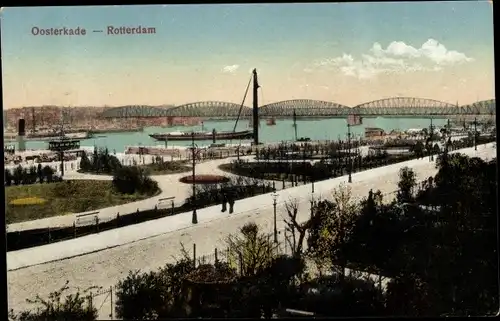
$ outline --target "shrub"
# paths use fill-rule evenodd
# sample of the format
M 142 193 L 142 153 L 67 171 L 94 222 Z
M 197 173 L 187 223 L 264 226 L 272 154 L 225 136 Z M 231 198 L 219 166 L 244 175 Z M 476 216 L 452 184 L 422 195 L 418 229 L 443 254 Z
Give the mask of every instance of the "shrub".
M 144 273 L 134 272 L 130 272 L 126 278 L 118 283 L 116 294 L 117 301 L 115 309 L 117 317 L 124 319 L 149 319 L 185 316 L 184 311 L 185 302 L 182 293 L 182 283 L 184 278 L 194 269 L 194 265 L 192 261 L 188 259 L 184 259 L 176 264 L 167 264 L 164 268 L 157 272 Z
M 50 293 L 50 294 L 48 299 L 44 299 L 37 295 L 34 300 L 27 300 L 29 303 L 41 305 L 42 309 L 38 309 L 35 311 L 27 310 L 16 313 L 11 309 L 8 316 L 9 320 L 16 321 L 55 320 L 96 320 L 98 315 L 97 310 L 91 303 L 91 299 L 87 292 L 96 287 L 87 288 L 83 293 L 69 294 L 62 301 L 62 294 L 69 289 L 68 282 L 60 290 Z
M 158 186 L 157 182 L 151 179 L 144 170 L 135 166 L 130 167 L 121 167 L 117 169 L 114 175 L 113 180 L 113 185 L 116 191 L 123 194 L 132 194 L 136 193 L 152 195 L 158 191 Z
M 80 164 L 80 168 L 82 172 L 104 173 L 111 174 L 116 172 L 122 165 L 118 159 L 114 155 L 110 155 L 107 148 L 103 149 L 98 149 L 95 146 L 91 161 L 85 152 L 84 152 L 81 158 Z
M 217 184 L 226 183 L 230 181 L 230 179 L 224 176 L 218 175 L 195 175 L 193 180 L 193 175 L 188 175 L 190 176 L 185 176 L 179 179 L 179 181 L 183 183 L 192 184 L 194 179 L 196 184 Z

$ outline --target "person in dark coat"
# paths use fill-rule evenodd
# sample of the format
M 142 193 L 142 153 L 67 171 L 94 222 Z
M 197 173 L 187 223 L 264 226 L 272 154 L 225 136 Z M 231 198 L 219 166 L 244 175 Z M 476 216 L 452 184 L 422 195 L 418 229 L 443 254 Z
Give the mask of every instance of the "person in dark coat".
M 227 209 L 227 203 L 228 201 L 226 193 L 222 193 L 222 208 L 221 212 L 225 212 Z
M 235 201 L 233 195 L 231 195 L 228 200 L 229 206 L 229 214 L 232 214 L 234 210 L 234 205 Z

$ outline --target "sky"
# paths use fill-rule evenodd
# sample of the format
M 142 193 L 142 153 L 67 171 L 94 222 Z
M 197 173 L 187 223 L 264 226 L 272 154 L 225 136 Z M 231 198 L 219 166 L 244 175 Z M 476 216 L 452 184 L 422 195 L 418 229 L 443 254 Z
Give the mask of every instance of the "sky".
M 351 106 L 374 100 L 399 96 L 435 99 L 461 105 L 494 98 L 494 66 L 493 13 L 491 1 L 459 1 L 453 2 L 404 2 L 276 4 L 172 5 L 2 8 L 0 15 L 1 24 L 2 84 L 4 108 L 46 105 L 77 106 L 99 106 L 184 104 L 199 101 L 224 101 L 241 104 L 253 68 L 257 68 L 260 86 L 260 105 L 291 99 L 312 99 L 329 101 Z M 155 34 L 108 34 L 108 27 L 154 28 Z M 86 29 L 86 35 L 41 35 L 40 29 Z M 251 105 L 250 94 L 244 104 Z

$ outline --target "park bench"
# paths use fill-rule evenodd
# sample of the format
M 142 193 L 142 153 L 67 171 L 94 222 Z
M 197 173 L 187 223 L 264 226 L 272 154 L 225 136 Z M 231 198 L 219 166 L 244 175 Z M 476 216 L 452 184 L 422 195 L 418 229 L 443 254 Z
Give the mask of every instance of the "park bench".
M 164 208 L 173 208 L 175 207 L 174 202 L 175 197 L 172 196 L 172 197 L 161 198 L 159 199 L 158 200 L 157 208 L 159 209 Z
M 84 226 L 93 225 L 98 223 L 98 216 L 99 212 L 97 211 L 95 212 L 80 214 L 76 215 L 74 224 L 76 228 L 77 227 Z

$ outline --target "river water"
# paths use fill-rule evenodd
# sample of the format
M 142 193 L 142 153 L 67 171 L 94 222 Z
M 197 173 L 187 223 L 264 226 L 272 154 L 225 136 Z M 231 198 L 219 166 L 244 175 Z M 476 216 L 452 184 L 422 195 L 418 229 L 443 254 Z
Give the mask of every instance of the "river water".
M 157 141 L 148 136 L 148 134 L 181 131 L 202 131 L 202 126 L 187 127 L 187 126 L 167 128 L 155 127 L 145 128 L 143 132 L 118 133 L 102 133 L 91 139 L 82 140 L 79 145 L 89 147 L 95 146 L 106 147 L 111 151 L 123 152 L 127 146 L 165 146 L 164 142 Z M 308 137 L 312 140 L 330 140 L 345 139 L 347 135 L 347 124 L 345 119 L 331 118 L 332 119 L 302 120 L 297 120 L 297 137 Z M 376 118 L 363 118 L 363 125 L 350 127 L 353 137 L 363 137 L 365 127 L 375 127 L 383 129 L 388 133 L 392 130 L 406 130 L 412 128 L 422 128 L 431 126 L 429 118 L 388 118 L 378 117 Z M 292 119 L 277 119 L 275 126 L 267 126 L 265 120 L 261 121 L 259 136 L 261 142 L 293 141 L 295 135 Z M 214 128 L 218 131 L 232 131 L 236 120 L 226 121 L 204 121 L 203 131 L 210 131 Z M 48 149 L 48 142 L 39 141 L 26 141 L 26 149 Z M 167 146 L 189 146 L 191 141 L 170 141 Z M 248 120 L 242 120 L 238 123 L 237 130 L 243 130 L 248 129 Z M 440 127 L 447 123 L 447 119 L 433 119 L 433 125 Z M 212 141 L 196 141 L 199 147 L 209 145 Z M 239 144 L 240 140 L 234 141 L 219 141 L 217 142 Z M 5 145 L 15 145 L 17 150 L 17 142 L 7 143 Z M 240 143 L 250 143 L 249 139 Z

